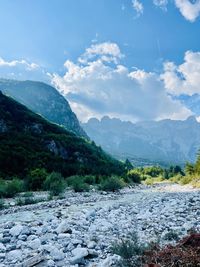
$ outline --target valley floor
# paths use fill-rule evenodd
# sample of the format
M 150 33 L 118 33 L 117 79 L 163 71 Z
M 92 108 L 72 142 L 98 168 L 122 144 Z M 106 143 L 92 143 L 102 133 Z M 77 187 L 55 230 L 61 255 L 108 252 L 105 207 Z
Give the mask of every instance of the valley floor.
M 110 246 L 116 241 L 132 232 L 137 232 L 141 242 L 160 241 L 162 245 L 168 242 L 165 238 L 167 233 L 174 231 L 181 237 L 187 234 L 189 230 L 194 228 L 200 231 L 200 191 L 187 186 L 182 186 L 175 184 L 162 183 L 151 187 L 143 186 L 138 186 L 134 188 L 127 188 L 122 190 L 118 193 L 102 193 L 98 192 L 80 193 L 75 193 L 71 191 L 67 191 L 64 199 L 40 203 L 27 206 L 14 207 L 0 211 L 0 267 L 9 266 L 13 267 L 20 266 L 32 267 L 34 262 L 39 264 L 35 266 L 81 266 L 81 264 L 92 267 L 103 267 L 116 266 L 117 256 L 110 253 Z

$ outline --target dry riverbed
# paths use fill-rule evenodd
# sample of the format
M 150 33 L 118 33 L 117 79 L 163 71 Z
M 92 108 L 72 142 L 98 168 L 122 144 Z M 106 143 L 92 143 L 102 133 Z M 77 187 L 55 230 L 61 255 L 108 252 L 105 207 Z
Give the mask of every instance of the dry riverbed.
M 110 248 L 111 244 L 120 238 L 125 236 L 131 232 L 137 232 L 141 242 L 143 243 L 160 240 L 163 244 L 166 242 L 165 237 L 168 232 L 175 231 L 180 237 L 186 235 L 189 230 L 194 228 L 200 231 L 200 191 L 187 186 L 182 186 L 174 184 L 167 184 L 163 183 L 151 187 L 143 186 L 139 186 L 134 188 L 124 189 L 117 193 L 94 192 L 84 193 L 75 193 L 71 191 L 67 191 L 64 199 L 38 203 L 33 205 L 13 207 L 0 211 L 0 267 L 9 266 L 14 267 L 47 266 L 60 266 L 71 267 L 75 266 L 102 267 L 116 266 L 116 261 L 118 257 L 110 252 Z

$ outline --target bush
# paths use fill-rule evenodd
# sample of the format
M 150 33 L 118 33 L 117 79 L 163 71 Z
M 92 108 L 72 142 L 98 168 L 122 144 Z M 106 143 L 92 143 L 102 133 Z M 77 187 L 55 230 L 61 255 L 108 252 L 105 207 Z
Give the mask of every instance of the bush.
M 64 191 L 65 187 L 64 179 L 60 173 L 52 172 L 51 174 L 47 176 L 45 181 L 44 183 L 44 187 L 47 191 L 48 189 L 52 195 L 58 195 L 62 193 Z
M 89 185 L 91 182 L 94 183 L 94 178 L 96 177 L 90 176 L 81 176 L 75 175 L 77 176 L 72 176 L 67 179 L 67 184 L 76 192 L 85 192 L 89 191 L 90 188 Z
M 140 183 L 141 181 L 141 173 L 140 175 L 139 171 L 133 169 L 129 171 L 128 171 L 127 175 L 130 180 L 134 183 Z
M 34 197 L 34 196 L 33 192 L 29 191 L 30 192 L 25 192 L 22 194 L 20 195 L 23 197 Z
M 111 249 L 112 253 L 119 255 L 121 258 L 121 259 L 118 264 L 118 266 L 123 267 L 141 267 L 142 265 L 142 259 L 144 252 L 146 248 L 139 243 L 137 234 L 135 233 L 131 233 L 129 237 L 118 242 L 114 244 L 113 245 Z
M 154 178 L 150 177 L 148 178 L 143 182 L 147 185 L 152 185 L 156 183 L 159 183 L 165 180 L 164 179 L 163 177 L 156 177 Z
M 198 188 L 200 188 L 200 179 L 194 179 L 191 183 L 193 187 Z
M 181 185 L 185 185 L 191 183 L 193 179 L 193 177 L 191 176 L 184 176 L 179 180 L 181 181 L 179 181 Z
M 170 231 L 164 235 L 164 240 L 171 241 L 178 241 L 179 237 L 178 233 L 173 230 Z
M 84 182 L 90 185 L 92 185 L 96 184 L 96 177 L 91 175 L 87 175 L 83 177 Z
M 75 182 L 72 186 L 72 188 L 73 188 L 75 192 L 88 192 L 90 188 L 88 184 L 81 182 L 77 182 L 79 181 Z
M 99 188 L 101 190 L 106 191 L 110 191 L 114 192 L 124 187 L 125 185 L 124 181 L 118 177 L 116 176 L 111 176 L 113 177 L 109 177 L 100 183 Z
M 28 190 L 34 190 L 32 191 L 41 190 L 43 186 L 43 184 L 48 175 L 47 171 L 44 169 L 37 168 L 37 169 L 30 171 L 30 172 L 27 177 L 26 180 L 26 186 Z
M 16 179 L 14 179 L 10 181 L 8 181 L 0 180 L 0 197 L 9 197 L 7 198 L 13 197 L 18 193 L 23 191 L 24 187 L 24 185 L 23 181 L 20 180 L 15 178 Z
M 8 182 L 6 186 L 6 197 L 14 197 L 17 193 L 22 192 L 24 188 L 24 184 L 23 181 L 22 181 L 18 179 L 13 179 L 13 180 Z
M 41 201 L 35 199 L 32 197 L 25 197 L 23 198 L 18 198 L 16 201 L 16 205 L 22 206 L 25 205 L 35 204 Z
M 145 184 L 150 186 L 151 184 L 152 186 L 154 182 L 152 178 L 147 178 L 144 183 L 145 183 Z
M 0 198 L 5 197 L 6 193 L 6 185 L 5 181 L 1 179 L 0 182 Z
M 5 203 L 3 199 L 0 199 L 0 210 L 3 209 L 4 209 L 5 205 Z

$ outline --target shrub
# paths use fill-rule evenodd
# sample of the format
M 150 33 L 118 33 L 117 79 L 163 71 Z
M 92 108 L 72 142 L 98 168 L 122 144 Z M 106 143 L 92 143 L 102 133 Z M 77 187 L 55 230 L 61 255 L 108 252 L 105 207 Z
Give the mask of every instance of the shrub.
M 183 176 L 180 180 L 180 184 L 183 185 L 184 185 L 188 184 L 192 182 L 193 178 L 192 176 Z
M 24 188 L 24 184 L 22 180 L 17 179 L 13 179 L 13 180 L 8 182 L 6 185 L 6 197 L 14 197 L 17 193 L 22 192 Z
M 90 185 L 92 185 L 96 184 L 96 177 L 91 175 L 86 175 L 86 177 L 85 175 L 83 179 L 84 181 L 84 182 Z
M 147 178 L 144 183 L 145 183 L 145 184 L 150 186 L 151 184 L 152 186 L 154 182 L 152 178 Z
M 85 192 L 89 191 L 90 188 L 89 185 L 79 180 L 78 180 L 74 182 L 72 186 L 73 190 L 76 192 Z
M 129 237 L 125 239 L 120 240 L 119 242 L 113 244 L 111 250 L 113 253 L 118 255 L 122 258 L 121 259 L 118 264 L 118 266 L 123 267 L 141 267 L 142 265 L 142 259 L 144 252 L 146 248 L 139 243 L 137 234 L 135 233 L 131 233 Z
M 147 185 L 152 185 L 156 183 L 159 183 L 165 180 L 164 179 L 163 177 L 156 177 L 154 178 L 150 177 L 148 178 L 143 182 Z
M 13 197 L 18 193 L 23 191 L 24 187 L 24 185 L 23 181 L 20 180 L 15 178 L 16 179 L 14 179 L 10 181 L 8 181 L 0 180 L 0 197 L 9 197 L 7 198 Z
M 183 176 L 179 174 L 177 175 L 176 175 L 170 178 L 170 181 L 175 183 L 179 183 Z
M 194 179 L 191 183 L 193 187 L 198 188 L 200 188 L 200 179 Z
M 0 199 L 0 210 L 4 208 L 5 207 L 5 203 L 3 199 Z
M 96 177 L 92 176 L 84 176 L 74 175 L 76 176 L 72 176 L 67 179 L 67 184 L 76 192 L 85 192 L 89 191 L 90 188 L 89 185 L 92 181 L 92 183 L 94 182 L 94 178 Z
M 164 240 L 171 241 L 178 241 L 179 237 L 178 233 L 176 233 L 176 232 L 172 230 L 170 231 L 164 235 Z
M 141 181 L 141 173 L 140 175 L 139 171 L 133 169 L 129 171 L 128 171 L 127 175 L 130 180 L 134 183 L 140 183 Z
M 21 206 L 26 205 L 34 204 L 41 201 L 35 199 L 32 197 L 25 197 L 23 198 L 17 198 L 16 202 L 16 206 L 17 205 Z
M 1 179 L 0 182 L 0 198 L 5 197 L 6 193 L 6 185 L 5 181 Z
M 30 172 L 27 177 L 26 180 L 26 186 L 28 190 L 34 190 L 32 191 L 41 190 L 43 186 L 43 184 L 48 175 L 47 171 L 44 169 L 37 168 L 37 169 L 30 171 Z
M 52 172 L 51 174 L 47 176 L 45 181 L 44 184 L 44 188 L 48 190 L 49 190 L 52 195 L 58 195 L 62 193 L 64 191 L 65 187 L 64 179 L 61 174 L 56 172 Z
M 33 192 L 24 192 L 24 193 L 20 195 L 23 197 L 33 197 L 34 196 Z
M 107 191 L 111 191 L 113 192 L 118 190 L 124 187 L 125 184 L 123 180 L 116 176 L 111 176 L 113 177 L 109 177 L 100 183 L 99 188 L 100 190 Z

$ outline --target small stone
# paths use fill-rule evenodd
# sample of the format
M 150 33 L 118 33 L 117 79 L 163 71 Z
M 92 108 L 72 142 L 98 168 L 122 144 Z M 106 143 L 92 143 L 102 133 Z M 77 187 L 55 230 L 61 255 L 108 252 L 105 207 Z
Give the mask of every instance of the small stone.
M 0 244 L 0 253 L 5 252 L 6 251 L 6 247 L 1 243 Z
M 66 221 L 62 221 L 57 228 L 56 231 L 58 234 L 63 233 L 67 233 L 71 234 L 72 232 L 72 231 L 69 226 L 67 222 Z

